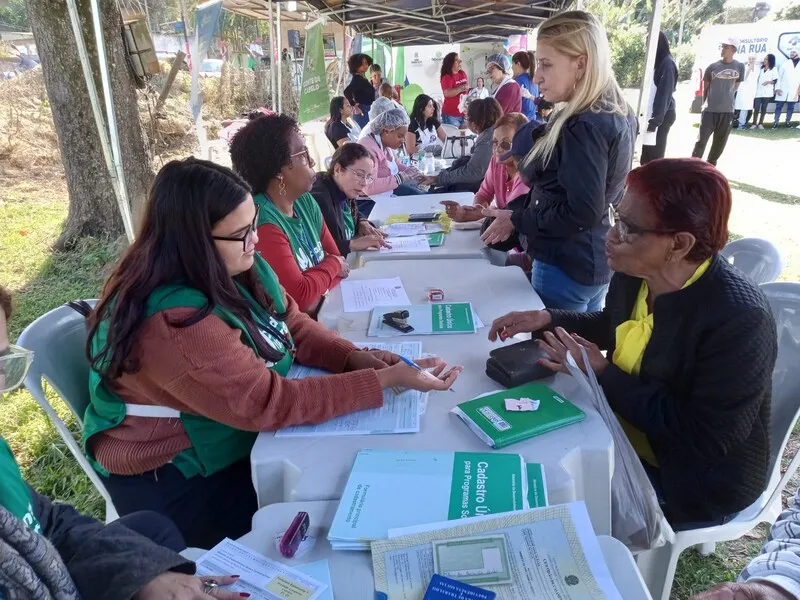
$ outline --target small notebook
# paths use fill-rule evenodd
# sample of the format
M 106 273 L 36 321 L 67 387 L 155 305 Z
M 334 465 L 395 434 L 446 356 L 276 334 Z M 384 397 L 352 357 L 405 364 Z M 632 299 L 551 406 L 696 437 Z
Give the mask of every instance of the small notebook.
M 452 409 L 480 439 L 493 448 L 501 448 L 583 420 L 586 416 L 583 411 L 545 385 L 538 383 L 529 383 L 524 385 L 483 396 L 458 405 Z M 538 409 L 530 411 L 513 411 L 506 408 L 506 399 L 521 400 L 530 399 L 535 405 L 538 400 Z

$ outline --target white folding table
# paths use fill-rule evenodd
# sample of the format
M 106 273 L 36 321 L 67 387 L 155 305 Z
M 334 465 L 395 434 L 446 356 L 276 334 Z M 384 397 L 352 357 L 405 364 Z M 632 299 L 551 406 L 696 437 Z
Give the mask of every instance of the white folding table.
M 493 451 L 477 438 L 449 409 L 483 393 L 499 390 L 500 386 L 485 375 L 485 363 L 490 351 L 499 345 L 488 340 L 488 327 L 494 319 L 511 311 L 540 309 L 544 306 L 519 267 L 496 267 L 484 260 L 460 259 L 424 261 L 375 261 L 351 272 L 350 277 L 357 279 L 400 277 L 412 303 L 426 303 L 428 287 L 442 288 L 446 301 L 471 301 L 474 310 L 487 327 L 466 335 L 403 336 L 423 343 L 423 352 L 437 354 L 451 364 L 461 364 L 465 370 L 453 386 L 454 392 L 431 393 L 420 431 L 415 434 L 326 437 L 278 438 L 267 432 L 259 434 L 251 454 L 252 475 L 260 506 L 281 502 L 308 500 L 335 500 L 340 498 L 357 452 L 364 448 L 380 448 L 484 452 Z M 558 375 L 546 382 L 586 412 L 585 421 L 510 446 L 501 451 L 521 454 L 527 461 L 545 464 L 550 501 L 554 504 L 584 499 L 596 532 L 603 535 L 611 532 L 610 482 L 613 471 L 613 441 L 604 423 L 570 376 Z M 319 321 L 352 341 L 390 341 L 397 338 L 366 338 L 369 313 L 343 313 L 341 290 L 337 287 L 327 298 L 319 314 Z

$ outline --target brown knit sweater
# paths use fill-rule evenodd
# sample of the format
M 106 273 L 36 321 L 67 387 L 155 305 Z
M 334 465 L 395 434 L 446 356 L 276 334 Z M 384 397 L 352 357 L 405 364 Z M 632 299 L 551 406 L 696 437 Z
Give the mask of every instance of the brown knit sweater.
M 112 384 L 111 389 L 126 403 L 164 406 L 192 414 L 198 414 L 241 430 L 268 431 L 291 425 L 321 422 L 342 414 L 382 406 L 383 394 L 375 370 L 363 370 L 316 378 L 289 380 L 266 368 L 264 361 L 240 341 L 240 332 L 212 314 L 191 327 L 173 327 L 168 323 L 181 320 L 194 313 L 195 309 L 180 308 L 162 311 L 147 319 L 134 349 L 140 359 L 141 370 L 133 374 L 126 373 Z M 140 474 L 168 463 L 180 452 L 191 446 L 180 420 L 145 417 L 126 417 L 119 426 L 93 436 L 89 442 L 98 462 L 111 473 L 126 475 Z M 302 313 L 290 296 L 285 296 L 288 314 L 286 322 L 297 347 L 296 362 L 338 373 L 343 372 L 347 358 L 356 347 Z

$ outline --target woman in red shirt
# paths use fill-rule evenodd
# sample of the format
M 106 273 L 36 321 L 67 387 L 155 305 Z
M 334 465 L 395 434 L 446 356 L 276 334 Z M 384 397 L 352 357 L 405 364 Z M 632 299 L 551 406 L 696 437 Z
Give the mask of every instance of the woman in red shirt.
M 443 123 L 463 128 L 465 122 L 464 114 L 459 110 L 460 96 L 469 90 L 467 75 L 461 68 L 461 60 L 456 52 L 452 52 L 443 57 L 440 78 L 444 99 L 442 110 L 442 119 Z

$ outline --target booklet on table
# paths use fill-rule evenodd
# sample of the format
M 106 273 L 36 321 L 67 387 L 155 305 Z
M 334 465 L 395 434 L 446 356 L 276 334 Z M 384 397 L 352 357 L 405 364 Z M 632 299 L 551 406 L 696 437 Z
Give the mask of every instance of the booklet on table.
M 397 337 L 405 334 L 383 322 L 383 318 L 385 314 L 404 310 L 409 312 L 409 316 L 404 321 L 415 329 L 406 335 L 447 334 L 454 334 L 475 333 L 476 327 L 472 305 L 468 302 L 442 302 L 437 303 L 402 306 L 387 306 L 373 309 L 368 331 L 368 337 Z

